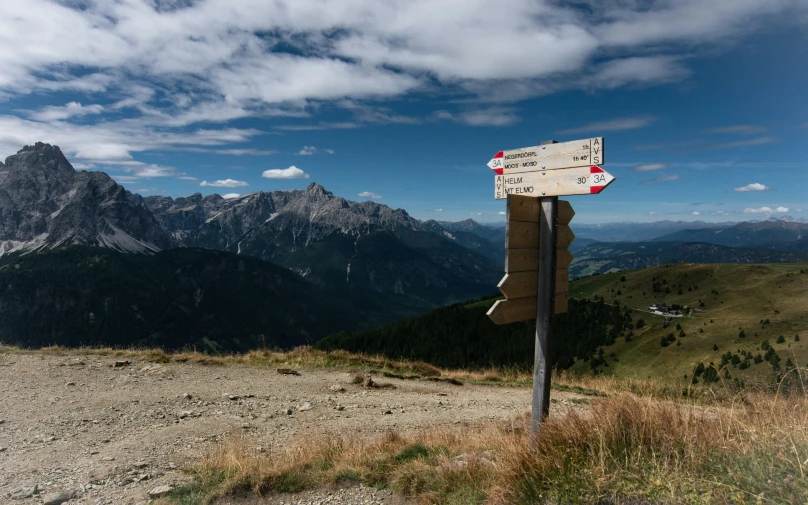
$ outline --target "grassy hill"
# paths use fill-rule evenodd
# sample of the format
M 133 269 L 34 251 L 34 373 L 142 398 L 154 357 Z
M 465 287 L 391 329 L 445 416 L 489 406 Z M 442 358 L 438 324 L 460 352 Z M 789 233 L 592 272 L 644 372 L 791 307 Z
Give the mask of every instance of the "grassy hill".
M 802 365 L 808 362 L 808 264 L 678 264 L 590 277 L 571 282 L 569 313 L 556 317 L 556 332 L 553 344 L 553 357 L 557 368 L 587 374 L 605 374 L 628 378 L 672 379 L 686 386 L 693 380 L 694 370 L 698 369 L 697 384 L 729 378 L 731 384 L 771 383 L 786 372 L 791 364 Z M 496 326 L 484 315 L 496 297 L 445 307 L 420 316 L 402 320 L 373 330 L 332 335 L 315 344 L 322 350 L 338 349 L 426 361 L 441 366 L 456 367 L 517 366 L 523 368 L 532 366 L 534 325 L 532 321 Z M 650 304 L 662 302 L 692 307 L 687 316 L 669 320 L 645 311 Z
M 720 375 L 745 381 L 764 379 L 785 371 L 789 360 L 799 366 L 808 362 L 808 263 L 743 265 L 727 264 L 676 264 L 634 271 L 625 271 L 578 280 L 571 285 L 570 297 L 602 300 L 606 303 L 637 309 L 631 313 L 635 329 L 611 345 L 605 346 L 594 363 L 596 371 L 627 377 L 675 377 L 692 379 L 693 370 L 701 363 L 709 368 L 711 362 Z M 675 318 L 667 322 L 665 317 L 642 312 L 655 302 L 690 306 L 693 310 L 689 317 Z M 579 360 L 573 368 L 580 371 L 592 369 L 593 362 Z M 704 381 L 701 373 L 697 379 Z

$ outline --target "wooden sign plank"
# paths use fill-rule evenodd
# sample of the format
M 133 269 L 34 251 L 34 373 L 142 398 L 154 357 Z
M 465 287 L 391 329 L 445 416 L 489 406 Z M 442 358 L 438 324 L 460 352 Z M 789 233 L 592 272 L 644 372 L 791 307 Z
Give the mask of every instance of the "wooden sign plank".
M 559 225 L 557 228 L 557 236 L 556 247 L 559 249 L 567 249 L 575 238 L 574 234 L 568 225 Z
M 568 313 L 568 292 L 562 293 L 556 293 L 554 303 L 554 313 L 557 314 Z
M 524 249 L 506 249 L 505 273 L 527 271 L 534 271 L 538 269 L 539 256 L 537 248 L 528 248 Z M 556 254 L 556 267 L 559 269 L 568 268 L 574 258 L 567 248 L 558 248 Z
M 538 271 L 526 271 L 524 272 L 515 272 L 506 274 L 497 286 L 502 294 L 508 299 L 535 297 L 538 291 Z M 556 271 L 556 292 L 564 292 L 568 291 L 569 281 L 569 273 L 567 269 L 560 269 Z
M 511 194 L 536 197 L 543 197 L 573 195 L 598 194 L 616 179 L 602 168 L 594 166 L 571 168 L 559 170 L 543 170 L 499 176 L 495 178 L 504 184 L 504 192 L 500 199 L 504 199 Z
M 499 325 L 522 321 L 535 319 L 537 312 L 537 297 L 526 298 L 499 300 L 493 304 L 487 313 L 488 316 L 495 324 Z M 568 309 L 568 293 L 555 293 L 555 314 L 567 313 Z
M 494 303 L 487 313 L 488 317 L 496 324 L 499 325 L 528 320 L 536 318 L 537 310 L 537 296 L 530 298 L 525 298 L 510 300 L 499 300 Z
M 559 269 L 563 268 L 565 269 L 569 267 L 574 258 L 573 256 L 567 248 L 557 248 L 556 257 L 556 267 Z
M 502 151 L 496 154 L 488 164 L 491 169 L 505 175 L 540 170 L 550 170 L 605 164 L 603 136 L 560 143 L 541 145 Z
M 506 249 L 513 249 L 534 248 L 538 247 L 539 233 L 539 227 L 538 223 L 534 223 L 518 221 L 507 221 L 506 240 L 505 245 Z
M 519 221 L 537 223 L 539 222 L 540 204 L 539 200 L 533 197 L 520 195 L 512 194 L 508 200 L 507 207 L 507 221 Z
M 539 232 L 539 224 L 519 221 L 507 222 L 506 240 L 505 249 L 514 249 L 533 248 L 538 244 Z M 576 237 L 568 225 L 559 225 L 557 228 L 557 238 L 556 247 L 560 249 L 566 249 Z
M 574 217 L 575 213 L 569 201 L 563 200 L 558 200 L 558 212 L 557 223 L 560 225 L 565 225 L 569 224 L 573 217 Z

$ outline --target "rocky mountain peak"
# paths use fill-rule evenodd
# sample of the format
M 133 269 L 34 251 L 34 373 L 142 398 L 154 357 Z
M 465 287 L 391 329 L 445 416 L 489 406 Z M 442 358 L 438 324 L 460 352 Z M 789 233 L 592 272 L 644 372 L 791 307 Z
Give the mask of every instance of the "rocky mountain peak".
M 8 169 L 23 168 L 30 170 L 45 170 L 56 173 L 71 174 L 76 172 L 64 155 L 59 147 L 37 141 L 33 146 L 24 146 L 17 154 L 7 157 L 5 164 Z
M 307 196 L 328 197 L 334 197 L 333 193 L 326 190 L 322 185 L 313 182 L 306 188 L 305 192 Z

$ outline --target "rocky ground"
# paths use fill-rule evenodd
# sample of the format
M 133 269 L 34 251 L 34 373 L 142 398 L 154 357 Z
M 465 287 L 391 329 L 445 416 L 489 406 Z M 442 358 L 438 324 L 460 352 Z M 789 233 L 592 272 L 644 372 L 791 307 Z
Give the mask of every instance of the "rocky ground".
M 361 433 L 370 436 L 390 430 L 405 432 L 436 426 L 512 418 L 530 409 L 530 389 L 504 386 L 462 385 L 417 380 L 375 379 L 396 388 L 370 389 L 351 383 L 352 372 L 332 370 L 300 370 L 300 375 L 283 375 L 272 369 L 236 365 L 218 366 L 184 363 L 157 364 L 138 360 L 116 366 L 116 358 L 100 356 L 60 356 L 33 354 L 0 354 L 0 391 L 4 391 L 0 413 L 0 502 L 18 504 L 143 504 L 188 478 L 182 471 L 230 435 L 243 433 L 258 452 L 274 451 L 307 435 L 325 433 Z M 386 492 L 362 487 L 266 498 L 254 503 L 288 504 L 367 503 L 391 504 L 404 502 Z M 568 404 L 577 395 L 554 392 L 554 406 Z

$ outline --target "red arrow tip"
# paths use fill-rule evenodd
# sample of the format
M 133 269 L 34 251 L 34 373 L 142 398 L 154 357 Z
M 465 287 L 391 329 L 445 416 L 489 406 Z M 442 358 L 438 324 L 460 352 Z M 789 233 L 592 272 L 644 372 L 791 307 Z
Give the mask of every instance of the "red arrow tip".
M 590 168 L 590 172 L 591 174 L 598 173 L 603 173 L 604 171 L 603 169 L 598 166 L 591 166 Z
M 606 186 L 590 186 L 590 194 L 597 194 L 601 192 L 604 188 Z
M 500 150 L 493 158 L 495 159 L 504 157 L 504 153 L 501 151 Z
M 498 175 L 503 175 L 504 171 L 504 169 L 502 168 L 497 168 L 492 170 Z

